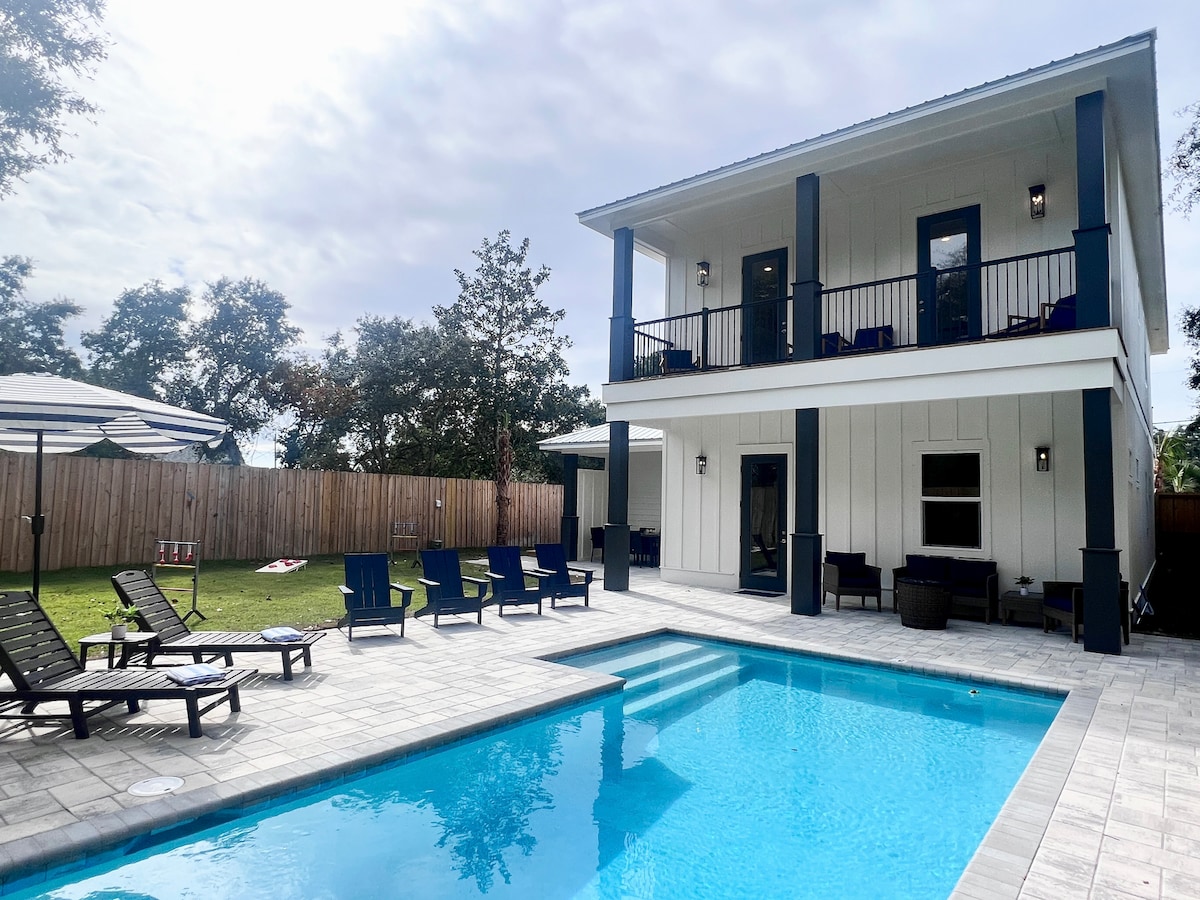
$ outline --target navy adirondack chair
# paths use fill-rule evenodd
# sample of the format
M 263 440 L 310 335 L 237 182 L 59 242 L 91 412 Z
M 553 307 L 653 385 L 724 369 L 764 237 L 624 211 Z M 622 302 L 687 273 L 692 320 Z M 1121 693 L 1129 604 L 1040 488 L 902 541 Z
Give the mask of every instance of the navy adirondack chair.
M 411 603 L 414 589 L 397 583 L 390 582 L 389 559 L 387 553 L 360 553 L 344 555 L 345 584 L 338 587 L 344 598 L 346 614 L 338 623 L 338 629 L 346 625 L 349 640 L 353 640 L 353 627 L 357 626 L 400 624 L 400 636 L 404 637 L 404 613 Z M 400 591 L 401 599 L 399 607 L 392 604 L 392 592 Z
M 559 543 L 535 545 L 539 574 L 546 575 L 551 599 L 551 607 L 555 608 L 556 600 L 574 597 L 583 597 L 585 607 L 589 605 L 589 588 L 594 576 L 592 571 L 579 567 L 570 567 L 567 563 L 563 546 Z M 573 574 L 584 578 L 581 582 L 571 580 Z
M 542 614 L 542 599 L 549 595 L 548 576 L 532 571 L 527 572 L 523 570 L 519 548 L 515 546 L 490 546 L 488 550 L 489 569 L 487 573 L 492 585 L 492 598 L 498 608 L 498 613 L 502 618 L 505 606 L 514 606 L 536 604 L 538 614 Z M 526 577 L 536 579 L 537 586 L 529 586 L 526 582 Z
M 488 580 L 462 575 L 458 551 L 451 549 L 421 551 L 422 566 L 425 576 L 418 580 L 426 588 L 427 605 L 421 614 L 433 614 L 434 628 L 438 627 L 438 616 L 450 614 L 476 613 L 478 623 L 482 625 L 482 608 L 488 585 Z M 475 596 L 466 596 L 468 583 L 475 590 Z

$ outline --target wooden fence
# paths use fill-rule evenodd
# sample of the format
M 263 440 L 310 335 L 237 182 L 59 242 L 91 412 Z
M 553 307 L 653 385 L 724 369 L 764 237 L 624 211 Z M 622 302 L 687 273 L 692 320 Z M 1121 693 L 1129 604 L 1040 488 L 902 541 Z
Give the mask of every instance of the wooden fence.
M 43 500 L 46 528 L 42 546 L 43 569 L 151 563 L 156 540 L 202 541 L 202 559 L 262 559 L 387 550 L 391 522 L 417 522 L 422 544 L 439 539 L 448 547 L 483 547 L 494 541 L 496 519 L 495 486 L 492 482 L 363 473 L 289 470 L 47 455 L 44 462 Z M 33 513 L 35 462 L 33 454 L 0 453 L 0 570 L 24 572 L 32 568 L 32 540 L 29 523 L 20 517 Z M 549 484 L 513 484 L 509 540 L 524 545 L 559 539 L 563 487 Z

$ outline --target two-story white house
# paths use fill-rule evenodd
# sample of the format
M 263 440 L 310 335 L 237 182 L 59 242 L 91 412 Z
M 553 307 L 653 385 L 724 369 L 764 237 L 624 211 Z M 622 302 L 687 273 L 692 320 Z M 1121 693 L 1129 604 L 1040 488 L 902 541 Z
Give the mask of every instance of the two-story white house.
M 1168 349 L 1154 45 L 1150 32 L 582 212 L 579 221 L 614 241 L 614 284 L 609 381 L 603 391 L 609 426 L 606 587 L 628 588 L 628 423 L 662 429 L 661 575 L 667 581 L 788 593 L 793 613 L 821 612 L 820 562 L 826 550 L 864 552 L 886 575 L 912 553 L 996 561 L 1003 591 L 1019 576 L 1084 582 L 1087 649 L 1121 652 L 1119 582 L 1140 583 L 1153 562 L 1153 461 L 1148 356 Z M 637 250 L 665 264 L 666 309 L 650 322 L 632 318 L 632 260 Z

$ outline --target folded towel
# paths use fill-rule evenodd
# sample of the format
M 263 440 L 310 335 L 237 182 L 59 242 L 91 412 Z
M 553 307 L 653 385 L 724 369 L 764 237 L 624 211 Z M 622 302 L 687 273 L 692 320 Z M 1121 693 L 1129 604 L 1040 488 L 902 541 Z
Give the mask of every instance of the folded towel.
M 293 628 L 286 626 L 279 626 L 266 629 L 261 632 L 262 637 L 267 641 L 276 642 L 292 642 L 301 640 L 305 637 L 303 633 Z
M 221 669 L 207 663 L 198 663 L 170 668 L 165 670 L 166 676 L 177 683 L 184 686 L 191 686 L 221 680 L 225 677 L 225 672 Z

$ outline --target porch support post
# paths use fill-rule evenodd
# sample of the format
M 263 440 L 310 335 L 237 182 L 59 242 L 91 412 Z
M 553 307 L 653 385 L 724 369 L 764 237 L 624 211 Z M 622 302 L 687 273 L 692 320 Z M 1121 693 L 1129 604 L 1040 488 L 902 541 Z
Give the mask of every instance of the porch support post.
M 820 299 L 822 285 L 819 279 L 819 178 L 815 173 L 796 178 L 796 222 L 795 281 L 792 286 L 793 299 L 792 348 L 791 359 L 796 360 L 809 360 L 819 358 L 821 349 L 822 321 Z
M 629 568 L 630 528 L 628 522 L 628 480 L 629 458 L 628 440 L 629 422 L 609 422 L 608 506 L 608 521 L 605 526 L 604 584 L 605 590 L 626 591 L 629 586 Z
M 821 571 L 822 537 L 818 532 L 819 466 L 819 410 L 814 408 L 795 410 L 795 531 L 791 539 L 790 575 L 791 613 L 803 615 L 817 615 L 821 613 Z
M 1085 519 L 1086 547 L 1082 548 L 1085 621 L 1084 630 L 1084 647 L 1086 651 L 1120 654 L 1122 646 L 1119 557 L 1119 550 L 1115 549 L 1115 510 L 1114 506 L 1111 389 L 1101 388 L 1083 390 L 1083 432 Z
M 563 454 L 563 494 L 560 539 L 565 551 L 565 557 L 568 562 L 578 560 L 579 522 L 577 505 L 578 489 L 578 454 Z
M 628 511 L 629 427 L 628 421 L 609 421 L 608 497 L 608 514 L 605 530 L 604 586 L 606 590 L 627 591 L 629 584 L 629 534 Z M 610 383 L 633 379 L 633 231 L 627 228 L 618 228 L 614 234 L 613 314 L 610 323 Z
M 1110 326 L 1109 271 L 1109 238 L 1111 230 L 1106 215 L 1106 176 L 1104 110 L 1104 91 L 1098 91 L 1076 98 L 1077 203 L 1078 211 L 1078 229 L 1074 232 L 1076 251 L 1077 326 L 1081 329 Z

